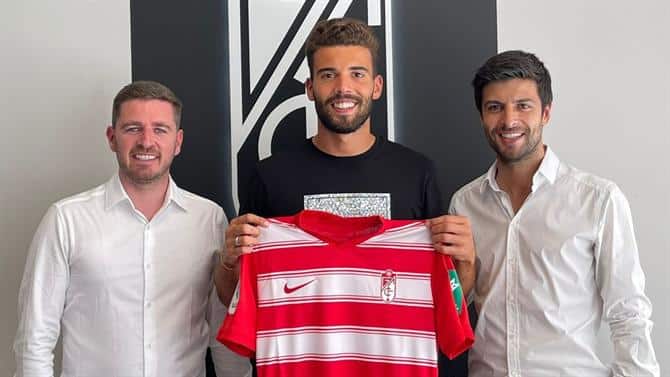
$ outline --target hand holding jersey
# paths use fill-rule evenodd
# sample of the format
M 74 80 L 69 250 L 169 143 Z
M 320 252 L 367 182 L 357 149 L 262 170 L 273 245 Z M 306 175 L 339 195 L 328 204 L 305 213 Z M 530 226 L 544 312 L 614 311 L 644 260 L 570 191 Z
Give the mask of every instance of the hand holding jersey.
M 252 214 L 246 214 L 232 219 L 225 231 L 224 236 L 225 240 L 223 250 L 219 251 L 219 263 L 215 269 L 214 276 L 215 283 L 220 301 L 225 305 L 228 306 L 231 300 L 238 281 L 239 273 L 239 259 L 242 254 L 251 252 L 253 245 L 257 244 L 257 239 L 260 233 L 259 227 L 267 227 L 267 220 L 259 216 Z
M 254 214 L 246 214 L 232 219 L 225 232 L 225 258 L 235 263 L 241 254 L 252 252 L 252 246 L 257 243 L 257 239 L 259 235 L 259 231 L 258 227 L 267 227 L 267 219 Z
M 426 224 L 430 230 L 435 251 L 452 257 L 463 286 L 464 293 L 467 295 L 472 286 L 472 281 L 474 277 L 475 248 L 470 224 L 466 216 L 444 215 L 428 220 Z M 225 232 L 225 248 L 221 261 L 225 269 L 231 269 L 239 263 L 239 257 L 243 254 L 252 252 L 253 246 L 257 244 L 260 233 L 259 227 L 267 227 L 268 222 L 265 218 L 252 214 L 246 214 L 232 219 Z
M 467 217 L 455 215 L 445 215 L 430 220 L 426 223 L 430 229 L 435 250 L 443 254 L 448 255 L 453 259 L 464 292 L 467 295 L 474 285 L 475 275 L 476 271 L 475 266 L 475 249 L 473 236 L 470 223 Z

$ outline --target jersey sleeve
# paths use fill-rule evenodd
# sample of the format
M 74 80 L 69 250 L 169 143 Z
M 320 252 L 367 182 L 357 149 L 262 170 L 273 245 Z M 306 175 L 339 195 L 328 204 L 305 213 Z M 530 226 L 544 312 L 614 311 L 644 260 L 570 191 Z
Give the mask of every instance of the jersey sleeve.
M 452 359 L 470 348 L 474 342 L 474 335 L 470 324 L 466 301 L 454 266 L 450 257 L 439 253 L 435 253 L 431 282 L 434 302 L 437 339 L 440 350 L 447 356 Z
M 241 257 L 240 276 L 238 284 L 234 295 L 229 306 L 228 314 L 220 328 L 217 336 L 217 340 L 239 355 L 246 357 L 254 357 L 256 350 L 256 334 L 257 292 L 256 275 L 254 267 L 254 254 L 246 254 Z

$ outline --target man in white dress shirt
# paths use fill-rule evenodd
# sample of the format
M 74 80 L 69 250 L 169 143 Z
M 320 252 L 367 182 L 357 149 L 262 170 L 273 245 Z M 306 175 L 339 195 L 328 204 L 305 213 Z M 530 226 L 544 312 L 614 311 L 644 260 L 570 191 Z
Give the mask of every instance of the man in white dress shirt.
M 103 185 L 60 201 L 50 207 L 38 228 L 31 244 L 19 296 L 19 326 L 14 344 L 17 366 L 16 376 L 54 376 L 53 351 L 60 333 L 63 340 L 62 376 L 205 376 L 205 351 L 210 343 L 217 371 L 238 364 L 229 376 L 244 375 L 246 361 L 231 355 L 213 338 L 225 311 L 213 292 L 212 272 L 216 261 L 215 252 L 222 247 L 222 230 L 227 224 L 222 208 L 214 203 L 179 188 L 171 178 L 169 172 L 173 158 L 180 153 L 184 133 L 180 126 L 182 104 L 171 90 L 159 83 L 138 81 L 123 88 L 114 99 L 112 121 L 106 132 L 108 143 L 118 160 L 119 172 Z
M 549 120 L 552 106 L 551 78 L 547 69 L 535 55 L 519 51 L 507 51 L 492 57 L 478 70 L 473 81 L 476 105 L 480 113 L 485 136 L 498 157 L 487 173 L 460 189 L 451 200 L 450 212 L 469 217 L 478 251 L 477 262 L 478 272 L 473 292 L 475 306 L 479 313 L 474 348 L 470 351 L 469 376 L 658 376 L 660 372 L 651 341 L 651 305 L 644 292 L 645 279 L 640 264 L 629 205 L 622 192 L 614 183 L 576 169 L 564 163 L 542 141 L 542 130 Z M 603 320 L 609 327 L 614 348 L 614 362 L 606 366 L 596 351 L 597 333 Z

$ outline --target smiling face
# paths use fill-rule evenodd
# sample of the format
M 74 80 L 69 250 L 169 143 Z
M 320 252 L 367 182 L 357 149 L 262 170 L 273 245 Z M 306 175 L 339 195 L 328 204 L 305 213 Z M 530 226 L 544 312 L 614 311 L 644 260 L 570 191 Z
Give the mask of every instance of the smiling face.
M 380 75 L 374 75 L 372 56 L 368 48 L 360 46 L 333 46 L 320 48 L 314 53 L 312 77 L 305 82 L 307 97 L 315 102 L 316 111 L 319 119 L 319 125 L 331 132 L 341 134 L 352 133 L 364 126 L 369 127 L 372 102 L 380 97 L 383 85 L 383 81 Z
M 482 93 L 482 104 L 481 119 L 488 142 L 496 152 L 500 162 L 510 164 L 530 160 L 541 160 L 543 155 L 542 131 L 544 126 L 550 119 L 551 103 L 543 107 L 539 96 L 536 83 L 529 79 L 509 79 L 500 81 L 493 81 L 484 87 Z
M 122 182 L 140 186 L 167 180 L 170 166 L 174 157 L 179 154 L 183 138 L 183 131 L 177 128 L 173 105 L 169 102 L 161 100 L 154 100 L 134 99 L 126 101 L 121 104 L 118 118 L 115 125 L 108 127 L 107 136 L 110 147 L 116 154 L 119 167 L 119 174 Z

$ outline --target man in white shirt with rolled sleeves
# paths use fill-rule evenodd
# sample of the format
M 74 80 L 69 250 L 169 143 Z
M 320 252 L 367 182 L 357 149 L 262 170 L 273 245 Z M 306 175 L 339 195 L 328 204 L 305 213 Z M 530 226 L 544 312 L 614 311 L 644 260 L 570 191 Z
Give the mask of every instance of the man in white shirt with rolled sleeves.
M 551 78 L 544 65 L 535 55 L 520 51 L 507 51 L 490 58 L 477 72 L 473 81 L 476 105 L 480 113 L 485 135 L 498 157 L 487 173 L 460 189 L 452 199 L 450 212 L 470 218 L 478 252 L 474 302 L 479 314 L 474 348 L 470 351 L 469 376 L 659 376 L 660 372 L 651 341 L 651 303 L 644 293 L 645 278 L 640 265 L 629 206 L 622 192 L 614 183 L 576 169 L 564 163 L 542 142 L 542 129 L 549 122 L 552 103 Z M 608 324 L 614 349 L 614 362 L 606 366 L 596 353 L 596 338 L 602 319 Z
M 19 326 L 14 344 L 17 366 L 16 376 L 53 376 L 53 351 L 60 333 L 63 339 L 62 376 L 205 376 L 205 351 L 210 344 L 217 371 L 236 363 L 239 367 L 228 376 L 244 375 L 246 361 L 232 355 L 215 341 L 215 332 L 225 311 L 213 292 L 212 272 L 216 262 L 215 252 L 222 247 L 221 231 L 227 222 L 222 209 L 214 203 L 179 188 L 170 177 L 169 169 L 173 159 L 181 150 L 183 131 L 180 126 L 182 104 L 171 90 L 156 82 L 138 81 L 124 87 L 114 99 L 112 121 L 106 132 L 110 148 L 116 154 L 119 170 L 106 184 L 60 201 L 50 207 L 37 230 L 30 248 L 19 296 Z

